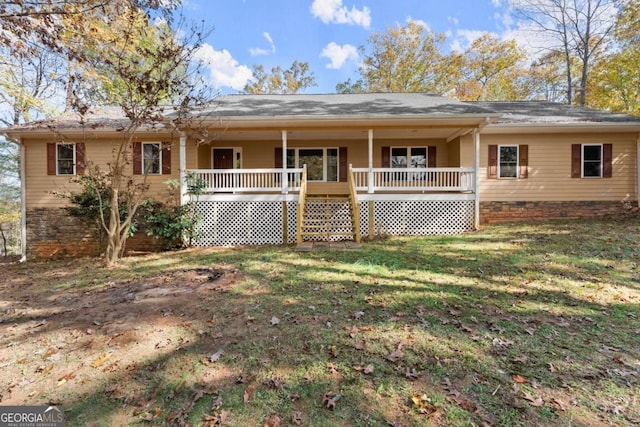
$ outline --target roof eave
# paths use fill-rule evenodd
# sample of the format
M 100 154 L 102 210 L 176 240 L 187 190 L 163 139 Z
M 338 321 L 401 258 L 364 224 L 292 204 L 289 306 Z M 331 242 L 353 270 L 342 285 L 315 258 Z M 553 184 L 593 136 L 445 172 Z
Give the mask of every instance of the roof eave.
M 522 134 L 533 133 L 560 133 L 583 132 L 591 131 L 624 133 L 629 132 L 640 132 L 640 122 L 591 122 L 587 123 L 493 123 L 484 128 L 482 134 L 503 134 L 518 133 Z

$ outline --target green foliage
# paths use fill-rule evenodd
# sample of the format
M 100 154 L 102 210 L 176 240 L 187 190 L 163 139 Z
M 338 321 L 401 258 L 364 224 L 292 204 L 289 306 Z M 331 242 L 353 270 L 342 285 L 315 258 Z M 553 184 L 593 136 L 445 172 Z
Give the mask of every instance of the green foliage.
M 190 205 L 179 205 L 169 206 L 165 204 L 155 202 L 151 202 L 144 206 L 142 214 L 144 222 L 147 228 L 147 235 L 163 241 L 165 249 L 171 249 L 184 246 L 188 246 L 193 239 L 195 232 L 195 227 L 197 220 Z
M 167 184 L 170 192 L 169 203 L 164 203 L 148 201 L 144 204 L 141 216 L 147 228 L 147 235 L 163 241 L 165 250 L 185 246 L 190 247 L 198 234 L 197 227 L 200 217 L 195 209 L 195 203 L 181 205 L 175 196 L 180 187 L 180 183 L 175 180 L 167 180 Z M 197 198 L 202 192 L 205 182 L 188 175 L 188 192 Z

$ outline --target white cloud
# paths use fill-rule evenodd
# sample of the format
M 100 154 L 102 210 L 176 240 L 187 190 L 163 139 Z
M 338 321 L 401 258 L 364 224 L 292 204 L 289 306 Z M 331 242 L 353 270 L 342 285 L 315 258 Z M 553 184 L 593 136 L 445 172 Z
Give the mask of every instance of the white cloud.
M 340 69 L 344 65 L 347 60 L 351 60 L 356 61 L 358 58 L 357 50 L 355 46 L 348 44 L 341 46 L 332 41 L 323 49 L 320 56 L 323 57 L 329 58 L 331 62 L 325 66 L 326 68 L 333 69 Z
M 210 75 L 210 82 L 215 88 L 228 87 L 239 90 L 251 79 L 253 75 L 251 70 L 247 66 L 239 64 L 226 49 L 220 51 L 216 50 L 210 45 L 205 43 L 196 53 L 195 57 L 199 60 L 209 69 Z
M 422 26 L 426 31 L 430 31 L 431 29 L 429 25 L 426 21 L 419 19 L 414 19 L 410 17 L 408 17 L 406 21 L 408 23 L 413 23 L 417 25 Z
M 263 38 L 269 43 L 270 47 L 269 49 L 259 48 L 251 48 L 249 53 L 253 56 L 265 55 L 272 54 L 276 52 L 276 47 L 274 43 L 272 38 L 268 32 L 264 32 L 263 34 Z
M 449 16 L 448 18 L 447 16 L 447 21 L 454 25 L 454 26 L 458 26 L 459 22 L 459 19 L 455 17 L 451 16 Z
M 463 52 L 470 46 L 472 42 L 481 37 L 487 32 L 479 30 L 460 29 L 456 29 L 456 34 L 452 41 L 451 50 L 454 51 Z M 493 34 L 497 37 L 499 35 Z
M 314 17 L 318 18 L 325 23 L 332 23 L 358 25 L 368 29 L 371 23 L 371 16 L 370 9 L 364 5 L 359 11 L 354 5 L 350 10 L 342 4 L 342 0 L 314 0 L 311 6 L 311 11 Z
M 501 7 L 502 3 L 502 0 L 492 0 L 492 3 L 494 7 Z

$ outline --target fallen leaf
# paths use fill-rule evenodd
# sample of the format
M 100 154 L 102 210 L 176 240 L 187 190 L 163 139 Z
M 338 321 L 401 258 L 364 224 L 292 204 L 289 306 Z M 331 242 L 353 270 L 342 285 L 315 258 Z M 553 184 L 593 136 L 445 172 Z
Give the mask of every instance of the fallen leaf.
M 331 345 L 330 347 L 329 345 L 328 351 L 329 355 L 334 358 L 337 358 L 339 353 L 337 348 L 335 345 Z
M 292 423 L 297 426 L 302 425 L 302 413 L 300 412 L 294 412 L 292 415 Z
M 273 316 L 270 321 L 271 325 L 274 326 L 279 324 L 280 323 L 280 319 L 275 316 Z
M 521 355 L 513 358 L 513 361 L 522 363 L 523 364 L 529 363 L 528 362 L 528 357 L 525 355 Z
M 405 373 L 404 371 L 405 378 L 410 379 L 417 379 L 421 376 L 420 372 L 416 371 L 415 368 L 410 370 L 408 369 L 410 368 L 406 368 Z
M 93 368 L 97 368 L 101 366 L 106 360 L 109 356 L 109 354 L 104 353 L 101 355 L 93 361 L 91 365 Z
M 403 357 L 403 352 L 399 350 L 397 350 L 387 355 L 386 359 L 392 362 L 396 362 L 397 361 Z
M 243 398 L 244 403 L 248 403 L 252 396 L 255 390 L 255 389 L 254 385 L 251 385 L 244 391 Z
M 553 373 L 557 372 L 557 371 L 554 365 L 550 362 L 548 364 L 550 372 Z
M 208 357 L 209 362 L 215 362 L 219 361 L 224 352 L 222 349 L 221 349 L 216 352 L 212 354 Z
M 522 384 L 522 383 L 526 383 L 528 381 L 525 378 L 519 375 L 513 375 L 512 379 L 516 382 Z
M 267 419 L 264 424 L 264 427 L 279 427 L 282 425 L 282 421 L 280 417 L 279 416 L 274 414 L 267 418 Z
M 323 395 L 322 404 L 323 406 L 330 410 L 334 410 L 336 405 L 336 402 L 341 398 L 341 394 L 335 394 L 331 392 L 327 392 Z
M 557 398 L 553 398 L 552 402 L 554 405 L 555 406 L 562 411 L 567 411 L 569 408 L 569 403 L 561 399 L 556 397 Z
M 431 403 L 431 399 L 425 394 L 422 394 L 414 392 L 413 391 L 411 400 L 419 414 L 429 414 L 433 413 L 438 409 Z
M 525 392 L 523 396 L 524 399 L 528 401 L 531 406 L 538 407 L 544 406 L 544 402 L 542 398 L 538 397 L 536 397 L 527 392 Z
M 364 312 L 362 311 L 355 311 L 357 312 L 353 313 L 353 317 L 355 320 L 359 320 L 360 319 L 364 316 Z
M 369 374 L 373 373 L 374 369 L 374 366 L 372 364 L 368 364 L 363 370 L 364 375 L 365 374 Z

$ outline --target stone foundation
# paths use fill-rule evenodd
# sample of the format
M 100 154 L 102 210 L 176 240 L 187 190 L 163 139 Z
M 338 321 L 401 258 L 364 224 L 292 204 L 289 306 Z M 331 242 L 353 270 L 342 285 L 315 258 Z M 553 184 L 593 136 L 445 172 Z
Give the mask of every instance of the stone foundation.
M 73 216 L 64 208 L 36 208 L 27 210 L 26 214 L 27 250 L 27 259 L 40 259 L 91 256 L 98 256 L 103 253 L 105 243 L 101 238 L 95 223 L 79 217 Z M 161 249 L 160 241 L 151 238 L 141 231 L 127 240 L 127 251 L 157 251 Z
M 562 202 L 537 201 L 533 202 L 480 202 L 480 218 L 482 224 L 497 222 L 528 220 L 540 220 L 564 218 L 589 218 L 618 217 L 638 215 L 639 211 L 637 202 L 595 201 L 570 201 Z

